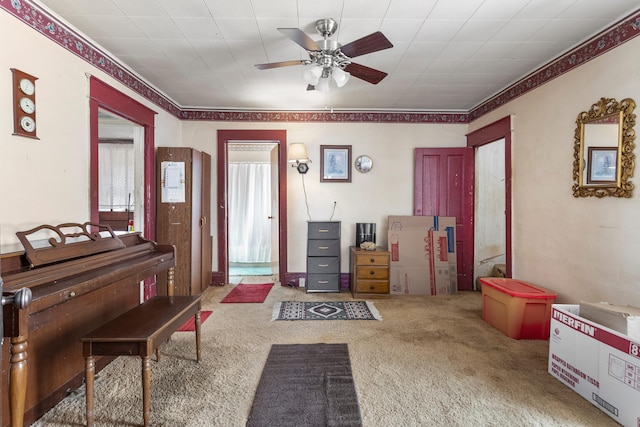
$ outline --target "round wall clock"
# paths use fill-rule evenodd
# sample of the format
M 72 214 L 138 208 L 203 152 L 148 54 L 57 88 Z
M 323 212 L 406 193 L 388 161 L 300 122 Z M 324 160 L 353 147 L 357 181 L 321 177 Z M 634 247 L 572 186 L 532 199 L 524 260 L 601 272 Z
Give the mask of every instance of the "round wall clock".
M 358 157 L 357 157 L 355 161 L 355 166 L 356 170 L 362 173 L 366 173 L 370 171 L 372 169 L 373 163 L 372 159 L 370 156 L 366 155 L 362 155 Z
M 35 92 L 35 85 L 33 81 L 28 79 L 29 78 L 22 78 L 19 83 L 19 86 L 22 92 L 27 95 L 33 95 Z
M 14 119 L 14 135 L 29 137 L 37 139 L 36 132 L 36 115 L 35 82 L 37 78 L 17 69 L 11 68 L 13 75 L 13 97 L 14 101 L 13 105 Z
M 28 116 L 22 116 L 20 120 L 20 125 L 22 129 L 26 132 L 27 132 L 31 133 L 35 131 L 36 125 L 35 121 L 30 117 Z
M 29 98 L 24 97 L 20 99 L 20 107 L 24 112 L 28 114 L 32 114 L 35 110 L 35 103 Z

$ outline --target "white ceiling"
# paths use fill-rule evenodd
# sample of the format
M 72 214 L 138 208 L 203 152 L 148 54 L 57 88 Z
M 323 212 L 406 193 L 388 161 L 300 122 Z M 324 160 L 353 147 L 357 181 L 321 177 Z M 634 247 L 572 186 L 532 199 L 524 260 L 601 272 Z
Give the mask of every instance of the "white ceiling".
M 327 108 L 354 110 L 467 111 L 514 82 L 595 35 L 640 8 L 637 0 L 252 0 L 38 0 L 50 10 L 101 46 L 183 108 L 269 110 L 321 110 Z M 315 30 L 315 21 L 322 18 L 334 18 L 338 23 L 338 31 L 332 38 L 344 44 L 380 30 L 394 44 L 393 48 L 354 58 L 354 62 L 387 72 L 388 76 L 376 86 L 353 77 L 343 88 L 334 88 L 327 94 L 307 90 L 300 65 L 263 71 L 256 69 L 253 64 L 291 60 L 308 59 L 308 53 L 276 29 L 280 27 L 300 28 L 316 41 L 322 38 Z

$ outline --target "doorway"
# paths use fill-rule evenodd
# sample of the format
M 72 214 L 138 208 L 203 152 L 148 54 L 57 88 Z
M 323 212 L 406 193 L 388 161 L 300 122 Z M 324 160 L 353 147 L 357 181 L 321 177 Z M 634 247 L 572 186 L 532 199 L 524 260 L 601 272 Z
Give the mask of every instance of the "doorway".
M 278 200 L 272 198 L 272 203 L 277 205 L 272 211 L 274 217 L 270 220 L 272 236 L 276 235 L 278 239 L 272 239 L 272 244 L 277 241 L 277 247 L 272 247 L 272 279 L 274 283 L 280 283 L 287 280 L 287 258 L 286 173 L 286 153 L 287 147 L 285 130 L 218 130 L 217 160 L 218 228 L 218 272 L 214 273 L 213 281 L 217 284 L 229 284 L 229 254 L 228 250 L 229 236 L 229 209 L 228 186 L 228 173 L 229 145 L 235 143 L 270 144 L 275 146 L 270 152 L 272 168 L 272 188 L 277 187 Z
M 475 148 L 475 178 L 474 247 L 474 278 L 482 277 L 495 276 L 497 271 L 503 271 L 501 266 L 506 265 L 505 210 L 505 173 L 504 138 L 497 140 Z
M 233 284 L 244 283 L 262 283 L 273 282 L 272 276 L 277 270 L 277 255 L 278 239 L 277 228 L 272 226 L 272 222 L 277 221 L 278 216 L 277 155 L 277 143 L 244 141 L 228 141 L 227 182 L 228 228 L 229 282 Z M 272 171 L 275 167 L 274 175 L 276 179 L 272 183 Z
M 494 214 L 500 216 L 497 221 L 504 230 L 503 248 L 504 256 L 497 259 L 505 264 L 505 277 L 512 277 L 512 219 L 511 196 L 511 139 L 512 125 L 511 116 L 507 116 L 499 120 L 475 131 L 467 135 L 467 146 L 474 148 L 479 155 L 489 157 L 500 157 L 499 161 L 493 166 L 497 168 L 503 168 L 504 172 L 503 177 L 498 174 L 493 178 L 494 184 L 493 196 L 487 194 L 480 197 L 500 197 L 500 204 L 498 210 L 494 209 Z M 478 266 L 484 255 L 479 255 L 480 258 L 474 258 L 474 265 Z M 478 151 L 483 146 L 487 146 L 487 151 Z M 502 179 L 501 184 L 494 181 Z M 503 198 L 497 194 L 502 191 Z M 478 219 L 481 223 L 484 219 Z M 477 257 L 478 251 L 474 251 Z M 495 255 L 499 251 L 493 251 Z M 497 238 L 502 240 L 501 236 Z
M 144 208 L 144 128 L 134 123 L 104 109 L 99 109 L 98 186 L 98 207 L 100 224 L 110 225 L 113 231 L 120 231 L 129 232 L 138 231 L 144 234 L 143 212 Z
M 139 206 L 137 213 L 139 219 L 136 226 L 137 230 L 144 230 L 144 237 L 150 240 L 154 240 L 155 234 L 155 168 L 154 141 L 154 126 L 155 112 L 94 77 L 90 77 L 90 98 L 89 102 L 90 110 L 90 205 L 92 222 L 99 222 L 99 157 L 100 135 L 100 116 L 107 114 L 137 125 L 133 140 L 140 139 L 137 158 L 140 158 L 143 165 L 137 173 L 139 173 L 136 183 L 141 195 L 135 203 Z

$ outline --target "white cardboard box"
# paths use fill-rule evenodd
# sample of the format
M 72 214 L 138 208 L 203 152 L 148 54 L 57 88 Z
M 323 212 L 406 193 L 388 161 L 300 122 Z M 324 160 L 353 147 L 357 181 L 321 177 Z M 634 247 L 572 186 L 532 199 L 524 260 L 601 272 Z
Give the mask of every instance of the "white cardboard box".
M 553 304 L 551 316 L 548 369 L 549 373 L 621 424 L 628 427 L 640 427 L 640 343 L 625 335 L 581 317 L 579 305 Z

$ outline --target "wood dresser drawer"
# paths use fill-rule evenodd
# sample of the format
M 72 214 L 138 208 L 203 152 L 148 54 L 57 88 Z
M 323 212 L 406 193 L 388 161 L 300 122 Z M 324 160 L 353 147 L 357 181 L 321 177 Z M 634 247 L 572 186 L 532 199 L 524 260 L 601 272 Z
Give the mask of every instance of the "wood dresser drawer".
M 350 249 L 350 287 L 353 297 L 390 297 L 390 286 L 389 282 L 390 274 L 390 253 L 383 248 L 379 247 L 372 251 L 367 251 L 353 245 Z
M 390 290 L 389 281 L 369 280 L 358 280 L 356 284 L 356 293 L 364 293 L 385 294 L 389 294 Z
M 359 266 L 364 265 L 382 265 L 389 266 L 389 255 L 382 253 L 378 253 L 374 251 L 367 251 L 363 253 L 355 253 L 355 264 Z
M 387 265 L 385 266 L 356 266 L 356 279 L 389 279 L 389 266 Z

